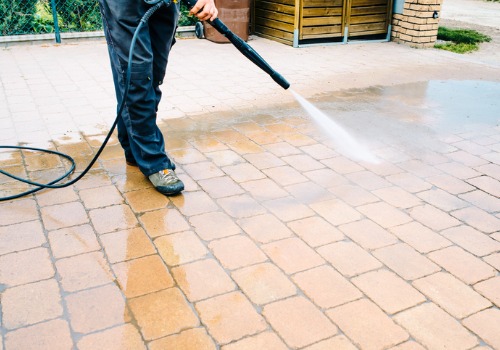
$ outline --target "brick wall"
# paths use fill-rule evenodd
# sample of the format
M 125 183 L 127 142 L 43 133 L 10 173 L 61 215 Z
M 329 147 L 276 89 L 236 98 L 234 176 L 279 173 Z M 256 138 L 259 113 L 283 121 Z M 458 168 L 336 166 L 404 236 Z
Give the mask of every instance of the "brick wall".
M 439 18 L 432 18 L 436 10 L 440 15 L 442 0 L 405 0 L 402 14 L 394 13 L 392 23 L 392 32 L 391 36 L 393 41 L 406 44 L 413 47 L 432 47 L 436 41 L 439 22 Z

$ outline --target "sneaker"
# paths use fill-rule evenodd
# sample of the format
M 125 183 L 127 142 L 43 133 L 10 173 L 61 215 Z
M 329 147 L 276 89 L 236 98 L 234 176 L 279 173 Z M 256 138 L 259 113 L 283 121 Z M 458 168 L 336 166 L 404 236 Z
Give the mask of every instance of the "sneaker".
M 156 189 L 158 191 L 163 194 L 168 195 L 174 195 L 179 193 L 184 190 L 184 186 L 183 182 L 179 179 L 173 170 L 169 169 L 165 169 L 153 174 L 148 177 Z

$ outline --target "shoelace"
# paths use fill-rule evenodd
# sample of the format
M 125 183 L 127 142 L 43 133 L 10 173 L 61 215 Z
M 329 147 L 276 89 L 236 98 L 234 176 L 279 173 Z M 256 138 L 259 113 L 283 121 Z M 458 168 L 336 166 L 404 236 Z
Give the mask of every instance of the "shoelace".
M 177 182 L 178 180 L 178 179 L 174 172 L 170 170 L 166 169 L 159 172 L 160 173 L 160 177 L 162 180 L 166 180 L 169 183 Z

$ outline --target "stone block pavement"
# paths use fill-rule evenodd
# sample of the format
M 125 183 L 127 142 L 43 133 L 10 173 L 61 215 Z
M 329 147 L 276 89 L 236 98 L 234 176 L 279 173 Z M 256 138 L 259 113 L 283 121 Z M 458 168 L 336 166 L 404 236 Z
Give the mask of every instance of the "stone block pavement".
M 500 62 L 483 59 L 480 53 L 461 56 L 433 49 L 418 50 L 388 42 L 294 48 L 260 38 L 251 38 L 250 44 L 306 98 L 346 118 L 355 132 L 362 128 L 370 147 L 383 162 L 377 165 L 355 161 L 343 155 L 286 92 L 231 47 L 202 40 L 180 39 L 173 50 L 158 119 L 166 138 L 169 155 L 175 160 L 186 189 L 182 195 L 168 198 L 157 193 L 137 169 L 126 165 L 118 142 L 114 137 L 89 174 L 73 186 L 0 203 L 0 235 L 1 349 L 93 349 L 223 349 L 310 349 L 500 349 L 500 130 L 498 123 L 460 130 L 452 128 L 426 134 L 429 142 L 412 149 L 405 147 L 418 139 L 433 105 L 425 109 L 412 86 L 432 81 L 474 81 L 500 83 Z M 0 145 L 24 144 L 57 149 L 75 157 L 79 172 L 88 163 L 114 118 L 115 102 L 104 40 L 8 46 L 0 50 Z M 38 153 L 4 150 L 0 154 L 1 169 L 47 182 L 68 165 L 62 160 Z M 27 187 L 1 176 L 0 195 L 5 196 Z M 494 100 L 488 110 L 498 119 L 500 108 Z M 376 101 L 392 105 L 376 115 Z M 387 129 L 374 125 L 387 113 Z M 390 135 L 383 132 L 402 123 L 406 126 Z M 402 100 L 386 91 L 409 92 Z M 395 142 L 402 133 L 407 142 Z

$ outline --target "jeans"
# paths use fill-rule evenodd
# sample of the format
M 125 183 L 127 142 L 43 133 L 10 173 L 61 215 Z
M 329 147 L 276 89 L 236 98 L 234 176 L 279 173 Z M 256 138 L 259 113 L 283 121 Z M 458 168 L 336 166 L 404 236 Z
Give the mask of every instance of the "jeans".
M 157 113 L 162 94 L 160 88 L 165 75 L 170 50 L 175 42 L 175 32 L 177 27 L 179 12 L 179 5 L 173 2 L 169 7 L 163 6 L 152 15 L 147 24 L 142 26 L 135 45 L 129 91 L 122 114 L 118 118 L 117 128 L 119 141 L 124 150 L 126 160 L 137 163 L 144 175 L 148 176 L 164 169 L 175 169 L 175 165 L 166 155 L 164 138 L 156 123 Z M 104 32 L 106 38 L 117 100 L 120 105 L 125 87 L 126 74 L 130 45 L 136 28 L 142 16 L 151 6 L 140 0 L 99 0 L 103 21 Z

